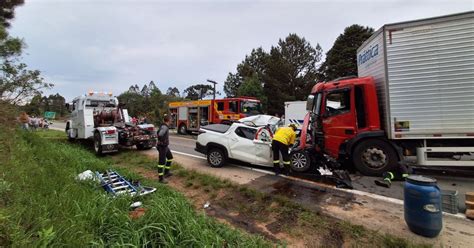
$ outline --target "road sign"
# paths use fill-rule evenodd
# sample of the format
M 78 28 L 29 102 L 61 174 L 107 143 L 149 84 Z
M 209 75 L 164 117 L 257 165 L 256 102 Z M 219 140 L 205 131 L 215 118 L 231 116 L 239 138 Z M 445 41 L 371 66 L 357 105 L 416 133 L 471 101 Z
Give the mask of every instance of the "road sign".
M 44 114 L 44 118 L 51 119 L 55 119 L 56 112 L 52 112 L 46 111 Z

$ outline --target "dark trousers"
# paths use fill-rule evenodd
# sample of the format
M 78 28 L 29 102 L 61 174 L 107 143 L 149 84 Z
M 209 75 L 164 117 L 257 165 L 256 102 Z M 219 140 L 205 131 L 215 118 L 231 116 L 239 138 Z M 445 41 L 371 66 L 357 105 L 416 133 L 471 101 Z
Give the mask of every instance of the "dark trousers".
M 162 180 L 166 174 L 168 174 L 171 167 L 172 159 L 173 161 L 173 156 L 168 146 L 157 146 L 157 149 L 159 153 L 158 167 L 158 171 L 160 180 Z
M 384 172 L 382 176 L 383 176 L 384 180 L 389 182 L 394 181 L 400 181 L 405 179 L 409 175 L 407 166 L 402 163 L 399 163 L 398 169 L 394 171 Z
M 279 174 L 280 172 L 280 162 L 279 157 L 280 159 L 280 153 L 282 154 L 283 160 L 283 165 L 284 163 L 286 169 L 289 170 L 290 164 L 290 158 L 289 153 L 288 155 L 289 146 L 275 140 L 272 141 L 273 160 L 273 164 L 275 172 L 275 173 Z

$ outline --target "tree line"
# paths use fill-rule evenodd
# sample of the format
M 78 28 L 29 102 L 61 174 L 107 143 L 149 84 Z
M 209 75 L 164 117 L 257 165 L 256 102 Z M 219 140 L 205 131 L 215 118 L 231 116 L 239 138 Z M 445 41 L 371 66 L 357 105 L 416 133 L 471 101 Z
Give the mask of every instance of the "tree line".
M 284 39 L 280 39 L 276 46 L 272 46 L 268 52 L 261 47 L 252 49 L 249 55 L 246 55 L 243 61 L 237 65 L 236 72 L 229 72 L 224 84 L 224 92 L 227 97 L 251 96 L 260 99 L 263 104 L 264 111 L 269 114 L 284 114 L 284 101 L 305 100 L 310 93 L 311 89 L 316 83 L 351 75 L 357 76 L 357 61 L 356 56 L 357 48 L 374 33 L 373 28 L 356 25 L 352 25 L 344 29 L 343 33 L 338 36 L 331 49 L 326 53 L 325 60 L 322 62 L 323 52 L 319 44 L 313 46 L 306 39 L 295 34 L 290 34 Z M 130 85 L 130 89 L 119 96 L 119 102 L 125 103 L 130 113 L 135 116 L 158 116 L 157 121 L 167 110 L 169 101 L 188 100 L 199 100 L 213 95 L 213 86 L 206 84 L 195 84 L 188 87 L 182 93 L 175 87 L 169 87 L 165 95 L 155 85 L 152 80 L 148 85 L 144 84 L 141 90 L 138 85 Z M 220 96 L 220 91 L 215 93 Z
M 305 100 L 311 89 L 316 83 L 350 75 L 357 75 L 357 65 L 356 52 L 358 47 L 373 34 L 374 29 L 354 24 L 345 28 L 328 51 L 323 62 L 323 50 L 319 44 L 313 45 L 303 37 L 291 33 L 285 38 L 280 40 L 267 51 L 260 47 L 252 49 L 236 67 L 236 72 L 229 72 L 224 83 L 224 92 L 227 97 L 249 96 L 258 98 L 262 101 L 264 111 L 269 114 L 282 114 L 284 110 L 284 101 Z M 0 102 L 16 106 L 22 105 L 24 109 L 32 113 L 39 114 L 45 111 L 51 111 L 58 112 L 60 116 L 65 114 L 64 104 L 64 97 L 58 95 L 42 96 L 42 90 L 52 88 L 53 84 L 48 82 L 43 78 L 38 70 L 32 70 L 20 59 L 26 44 L 22 39 L 10 36 L 7 31 L 14 14 L 14 8 L 23 4 L 24 0 L 10 0 L 0 2 Z M 182 94 L 177 87 L 169 87 L 164 95 L 152 80 L 140 88 L 137 84 L 133 85 L 125 92 L 121 93 L 118 97 L 120 102 L 126 105 L 131 115 L 137 116 L 143 115 L 154 121 L 158 121 L 167 110 L 168 102 L 178 100 L 197 100 L 212 96 L 214 92 L 212 86 L 207 84 L 194 84 L 183 90 Z M 220 91 L 215 93 L 220 96 Z
M 14 106 L 14 109 L 28 111 L 34 114 L 40 114 L 40 111 L 56 110 L 57 112 L 64 113 L 64 98 L 58 95 L 52 95 L 48 97 L 41 97 L 42 90 L 52 88 L 53 84 L 46 81 L 41 75 L 39 70 L 30 69 L 22 60 L 21 56 L 27 44 L 20 38 L 10 36 L 7 29 L 11 26 L 11 21 L 14 17 L 14 9 L 20 5 L 24 4 L 24 0 L 9 0 L 0 2 L 0 104 L 2 109 L 10 109 Z M 5 113 L 2 111 L 0 115 L 5 116 L 13 113 Z
M 290 34 L 284 39 L 280 39 L 276 46 L 272 46 L 268 52 L 261 47 L 252 49 L 249 55 L 246 55 L 243 61 L 237 65 L 236 72 L 229 72 L 224 84 L 224 91 L 228 97 L 249 96 L 256 97 L 262 101 L 264 110 L 270 114 L 283 114 L 285 101 L 305 100 L 311 89 L 316 83 L 351 75 L 357 76 L 357 64 L 356 53 L 359 46 L 374 33 L 373 28 L 356 25 L 352 25 L 344 29 L 343 33 L 339 35 L 332 47 L 326 54 L 325 61 L 321 62 L 323 51 L 319 44 L 313 46 L 306 39 L 295 34 Z

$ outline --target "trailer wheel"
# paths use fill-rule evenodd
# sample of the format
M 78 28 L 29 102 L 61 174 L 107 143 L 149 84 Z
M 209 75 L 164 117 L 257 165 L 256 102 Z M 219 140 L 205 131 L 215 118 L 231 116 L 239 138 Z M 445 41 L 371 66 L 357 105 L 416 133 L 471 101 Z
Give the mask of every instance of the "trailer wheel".
M 181 134 L 185 135 L 186 133 L 187 135 L 187 128 L 185 124 L 181 124 L 178 129 L 178 133 Z
M 94 149 L 96 154 L 100 156 L 103 155 L 102 149 L 101 138 L 99 133 L 97 132 L 95 132 L 94 135 Z
M 300 172 L 305 172 L 309 170 L 311 166 L 311 163 L 310 158 L 307 153 L 303 150 L 299 150 L 301 151 L 297 151 L 291 154 L 291 168 L 293 171 Z
M 398 160 L 398 156 L 396 152 L 392 146 L 386 142 L 381 140 L 375 139 L 369 139 L 362 142 L 356 146 L 353 152 L 353 162 L 355 167 L 363 174 L 369 176 L 381 176 L 383 172 L 389 171 L 397 167 Z
M 213 167 L 218 168 L 223 167 L 224 164 L 226 159 L 224 152 L 223 153 L 222 149 L 216 148 L 212 148 L 208 150 L 207 155 L 207 160 L 211 167 Z

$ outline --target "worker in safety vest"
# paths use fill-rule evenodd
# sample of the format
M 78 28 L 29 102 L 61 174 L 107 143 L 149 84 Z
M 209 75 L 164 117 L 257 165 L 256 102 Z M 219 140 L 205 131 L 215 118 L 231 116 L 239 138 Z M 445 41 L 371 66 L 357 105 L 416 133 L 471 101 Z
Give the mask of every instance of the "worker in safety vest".
M 398 170 L 385 172 L 382 174 L 383 178 L 382 180 L 375 180 L 375 184 L 383 187 L 390 188 L 391 186 L 392 181 L 401 181 L 406 179 L 409 175 L 407 166 L 402 162 L 399 162 L 399 165 L 397 169 Z
M 159 182 L 166 183 L 164 180 L 165 177 L 171 176 L 170 170 L 173 156 L 168 146 L 169 144 L 169 131 L 170 117 L 166 114 L 163 119 L 164 123 L 160 127 L 158 134 L 158 142 L 156 146 L 159 153 L 158 169 L 159 177 Z
M 289 127 L 282 127 L 277 130 L 272 141 L 273 161 L 274 168 L 276 176 L 280 174 L 280 163 L 279 156 L 280 152 L 281 152 L 286 173 L 289 174 L 291 170 L 290 165 L 289 146 L 294 144 L 296 139 L 296 134 L 295 132 L 297 128 L 295 124 L 289 124 Z

